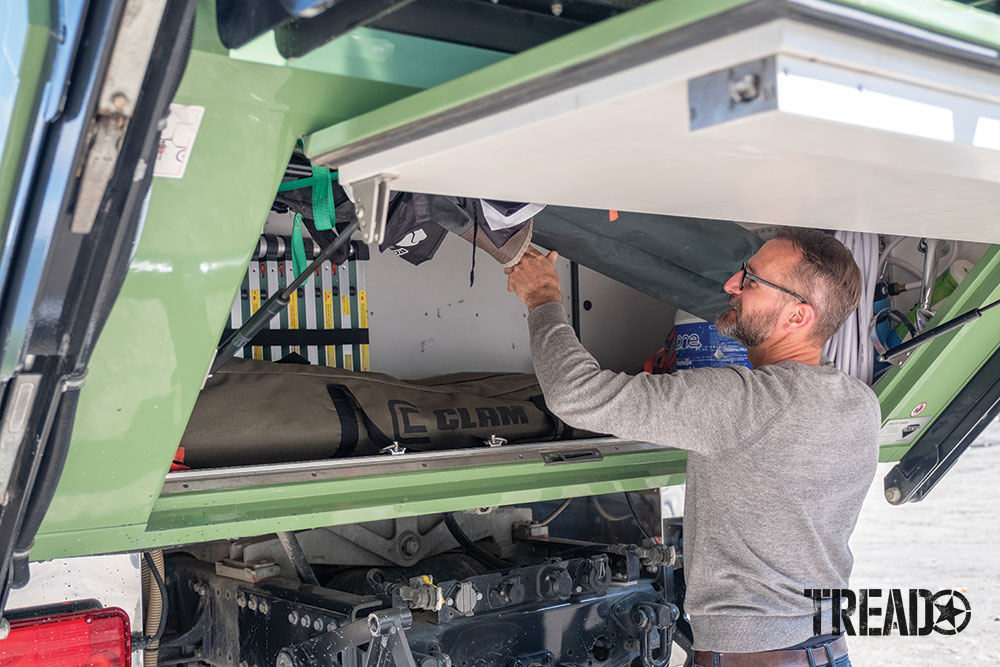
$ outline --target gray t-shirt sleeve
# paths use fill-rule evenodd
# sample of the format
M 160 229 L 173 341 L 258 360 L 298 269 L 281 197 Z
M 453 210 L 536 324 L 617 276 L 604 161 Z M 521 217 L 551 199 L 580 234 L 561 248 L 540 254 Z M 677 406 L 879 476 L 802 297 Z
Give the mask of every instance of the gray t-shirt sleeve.
M 752 377 L 753 371 L 742 367 L 691 370 L 670 375 L 630 374 L 603 370 L 576 338 L 561 303 L 553 302 L 536 307 L 528 315 L 532 359 L 548 408 L 569 425 L 626 439 L 638 440 L 689 450 L 714 457 L 733 447 L 750 446 L 758 441 L 758 435 L 790 404 L 791 394 L 782 383 L 763 377 Z

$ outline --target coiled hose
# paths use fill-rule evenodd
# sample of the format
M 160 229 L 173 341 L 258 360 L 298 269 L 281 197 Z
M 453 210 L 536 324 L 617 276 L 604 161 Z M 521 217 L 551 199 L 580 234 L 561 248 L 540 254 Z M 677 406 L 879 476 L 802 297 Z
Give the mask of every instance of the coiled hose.
M 144 554 L 143 562 L 143 574 L 144 590 L 148 589 L 147 604 L 144 625 L 145 629 L 156 628 L 155 633 L 148 644 L 144 647 L 143 662 L 144 667 L 156 667 L 158 663 L 158 650 L 166 620 L 165 601 L 163 595 L 165 588 L 164 579 L 165 571 L 163 551 L 157 550 Z

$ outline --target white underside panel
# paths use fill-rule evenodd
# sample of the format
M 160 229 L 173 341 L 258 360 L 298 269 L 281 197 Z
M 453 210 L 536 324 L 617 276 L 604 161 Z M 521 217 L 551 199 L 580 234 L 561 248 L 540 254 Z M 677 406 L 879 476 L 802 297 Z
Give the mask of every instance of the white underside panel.
M 1000 75 L 802 24 L 780 20 L 709 43 L 338 166 L 342 182 L 350 183 L 381 174 L 393 175 L 391 189 L 708 218 L 992 242 L 1000 242 Z M 773 56 L 777 70 L 774 108 L 692 129 L 688 82 L 716 71 Z

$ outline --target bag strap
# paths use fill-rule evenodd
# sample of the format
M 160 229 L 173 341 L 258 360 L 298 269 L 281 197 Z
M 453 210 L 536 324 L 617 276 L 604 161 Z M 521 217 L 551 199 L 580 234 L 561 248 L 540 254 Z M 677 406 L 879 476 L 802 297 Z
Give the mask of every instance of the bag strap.
M 359 426 L 355 409 L 352 403 L 352 398 L 342 385 L 328 385 L 327 389 L 341 424 L 341 440 L 337 450 L 333 453 L 333 457 L 346 457 L 351 455 L 357 447 L 359 438 Z
M 392 446 L 392 441 L 367 415 L 349 388 L 345 385 L 335 384 L 327 386 L 328 392 L 333 400 L 336 408 L 339 396 L 350 408 L 352 420 L 356 414 L 360 414 L 363 421 L 370 440 L 380 449 Z M 355 433 L 357 433 L 357 422 L 355 418 Z M 355 446 L 357 443 L 357 435 L 355 435 Z M 337 407 L 339 415 L 341 409 Z
M 551 420 L 554 426 L 554 430 L 552 440 L 558 440 L 571 439 L 573 436 L 573 428 L 560 419 L 553 413 L 548 408 L 543 395 L 539 394 L 528 398 L 531 402 Z

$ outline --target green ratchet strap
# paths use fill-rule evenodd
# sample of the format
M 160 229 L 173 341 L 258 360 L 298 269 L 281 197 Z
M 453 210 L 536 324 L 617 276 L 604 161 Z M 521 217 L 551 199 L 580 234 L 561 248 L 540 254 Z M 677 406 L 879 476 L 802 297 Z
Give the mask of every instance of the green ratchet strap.
M 335 205 L 332 187 L 332 181 L 339 173 L 328 168 L 312 166 L 313 176 L 292 181 L 281 182 L 277 191 L 281 192 L 308 187 L 312 187 L 313 219 L 317 230 L 324 231 L 334 230 L 335 220 Z M 300 214 L 295 214 L 292 237 L 293 270 L 296 278 L 307 265 L 302 232 L 302 218 Z
M 322 231 L 332 230 L 335 219 L 335 206 L 332 188 L 331 169 L 313 166 L 313 186 L 312 191 L 313 215 L 316 229 Z
M 315 181 L 313 176 L 306 177 L 306 178 L 283 182 L 279 184 L 278 192 L 282 192 L 307 187 L 312 187 Z M 331 180 L 338 178 L 338 173 L 335 169 L 330 172 Z M 323 169 L 315 167 L 312 169 Z
M 304 248 L 304 244 L 302 230 L 302 214 L 296 213 L 294 217 L 293 227 L 291 239 L 291 247 L 292 253 L 294 278 L 296 278 L 307 268 L 308 264 Z
M 278 192 L 282 192 L 307 187 L 312 187 L 314 181 L 313 177 L 309 177 L 291 181 L 286 181 L 279 184 Z

